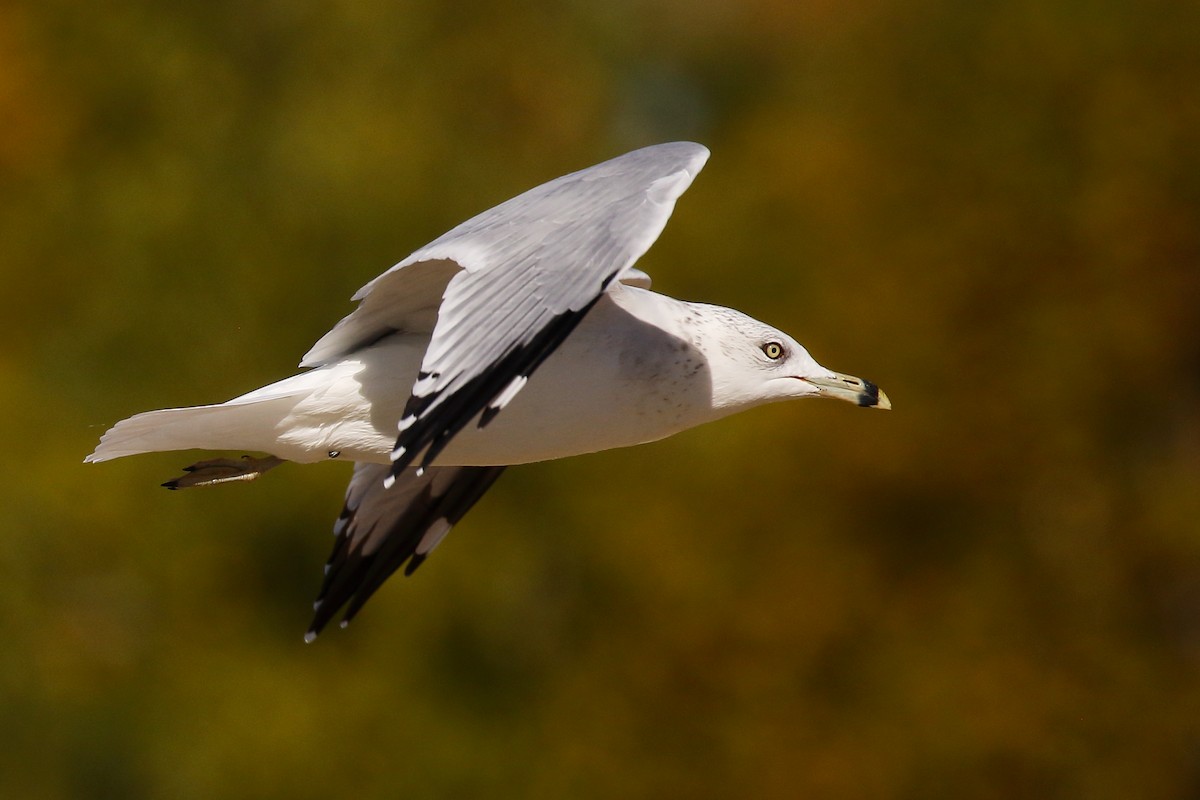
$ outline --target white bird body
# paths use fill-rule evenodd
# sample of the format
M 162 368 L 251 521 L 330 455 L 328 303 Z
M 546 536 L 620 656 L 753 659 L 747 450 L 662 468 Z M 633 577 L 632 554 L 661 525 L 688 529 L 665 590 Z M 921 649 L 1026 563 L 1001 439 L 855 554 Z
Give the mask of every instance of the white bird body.
M 622 285 L 609 290 L 560 347 L 539 368 L 535 376 L 487 427 L 466 426 L 431 464 L 435 466 L 513 465 L 555 459 L 654 441 L 774 398 L 733 396 L 728 390 L 736 382 L 713 377 L 729 361 L 707 351 L 703 331 L 714 315 L 743 316 L 729 309 L 682 301 L 645 289 Z M 307 463 L 333 458 L 389 465 L 404 406 L 429 342 L 429 334 L 395 334 L 349 356 L 261 388 L 221 404 L 145 412 L 116 425 L 88 460 L 97 461 L 152 451 L 194 449 L 268 452 L 284 460 Z
M 507 466 L 650 442 L 758 404 L 820 394 L 885 409 L 891 405 L 872 383 L 826 370 L 788 335 L 732 309 L 678 300 L 649 290 L 649 278 L 632 266 L 657 237 L 679 197 L 703 165 L 709 152 L 698 144 L 674 143 L 640 150 L 539 186 L 458 226 L 370 282 L 355 297 L 360 305 L 317 342 L 300 364 L 311 369 L 217 405 L 159 410 L 136 415 L 109 429 L 87 462 L 147 452 L 188 449 L 257 451 L 271 454 L 265 459 L 200 461 L 169 488 L 251 479 L 284 460 L 303 462 L 342 458 L 356 463 L 309 639 L 345 604 L 347 621 L 385 578 L 402 565 L 411 573 Z

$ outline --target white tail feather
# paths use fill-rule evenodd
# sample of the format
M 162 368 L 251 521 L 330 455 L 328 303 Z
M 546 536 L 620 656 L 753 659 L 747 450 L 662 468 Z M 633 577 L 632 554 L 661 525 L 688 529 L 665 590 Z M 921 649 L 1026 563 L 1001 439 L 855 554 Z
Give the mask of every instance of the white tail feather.
M 273 397 L 257 401 L 159 410 L 141 413 L 119 422 L 103 435 L 95 451 L 85 458 L 85 462 L 98 462 L 141 453 L 192 449 L 215 450 L 241 450 L 271 452 L 277 443 L 276 426 L 293 410 L 298 397 Z

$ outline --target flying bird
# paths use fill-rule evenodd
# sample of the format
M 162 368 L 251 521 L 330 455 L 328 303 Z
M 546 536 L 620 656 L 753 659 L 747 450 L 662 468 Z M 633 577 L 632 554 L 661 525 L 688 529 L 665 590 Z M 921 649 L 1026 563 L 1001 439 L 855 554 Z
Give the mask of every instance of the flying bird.
M 875 408 L 890 409 L 889 399 L 872 382 L 823 368 L 793 337 L 730 308 L 678 300 L 650 290 L 650 277 L 633 265 L 660 235 L 678 199 L 702 168 L 710 152 L 698 143 L 676 142 L 647 147 L 545 183 L 462 223 L 375 278 L 352 297 L 359 305 L 311 348 L 299 365 L 307 370 L 220 404 L 150 411 L 125 419 L 106 432 L 87 463 L 149 452 L 194 449 L 268 454 L 200 461 L 163 486 L 174 489 L 253 479 L 284 461 L 348 460 L 355 464 L 306 641 L 310 641 L 339 613 L 344 627 L 388 577 L 402 567 L 411 575 L 507 467 L 649 442 L 760 404 L 821 395 Z

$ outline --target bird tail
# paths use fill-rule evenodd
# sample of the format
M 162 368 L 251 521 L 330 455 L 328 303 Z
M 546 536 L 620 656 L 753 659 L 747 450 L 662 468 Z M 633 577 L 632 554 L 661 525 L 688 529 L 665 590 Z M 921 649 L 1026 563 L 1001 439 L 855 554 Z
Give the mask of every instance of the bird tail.
M 158 410 L 141 413 L 119 422 L 104 434 L 95 450 L 84 459 L 88 464 L 142 453 L 191 449 L 271 452 L 277 443 L 277 426 L 294 408 L 299 398 L 294 396 L 270 397 L 247 402 L 242 398 L 223 404 Z

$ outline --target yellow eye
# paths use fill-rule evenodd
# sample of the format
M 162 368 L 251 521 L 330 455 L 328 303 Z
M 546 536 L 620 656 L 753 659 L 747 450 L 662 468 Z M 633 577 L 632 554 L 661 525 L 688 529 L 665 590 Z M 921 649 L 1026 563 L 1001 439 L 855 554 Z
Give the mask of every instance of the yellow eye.
M 767 357 L 772 360 L 777 360 L 783 356 L 784 351 L 782 345 L 777 342 L 772 341 L 766 343 L 762 346 L 762 350 Z

